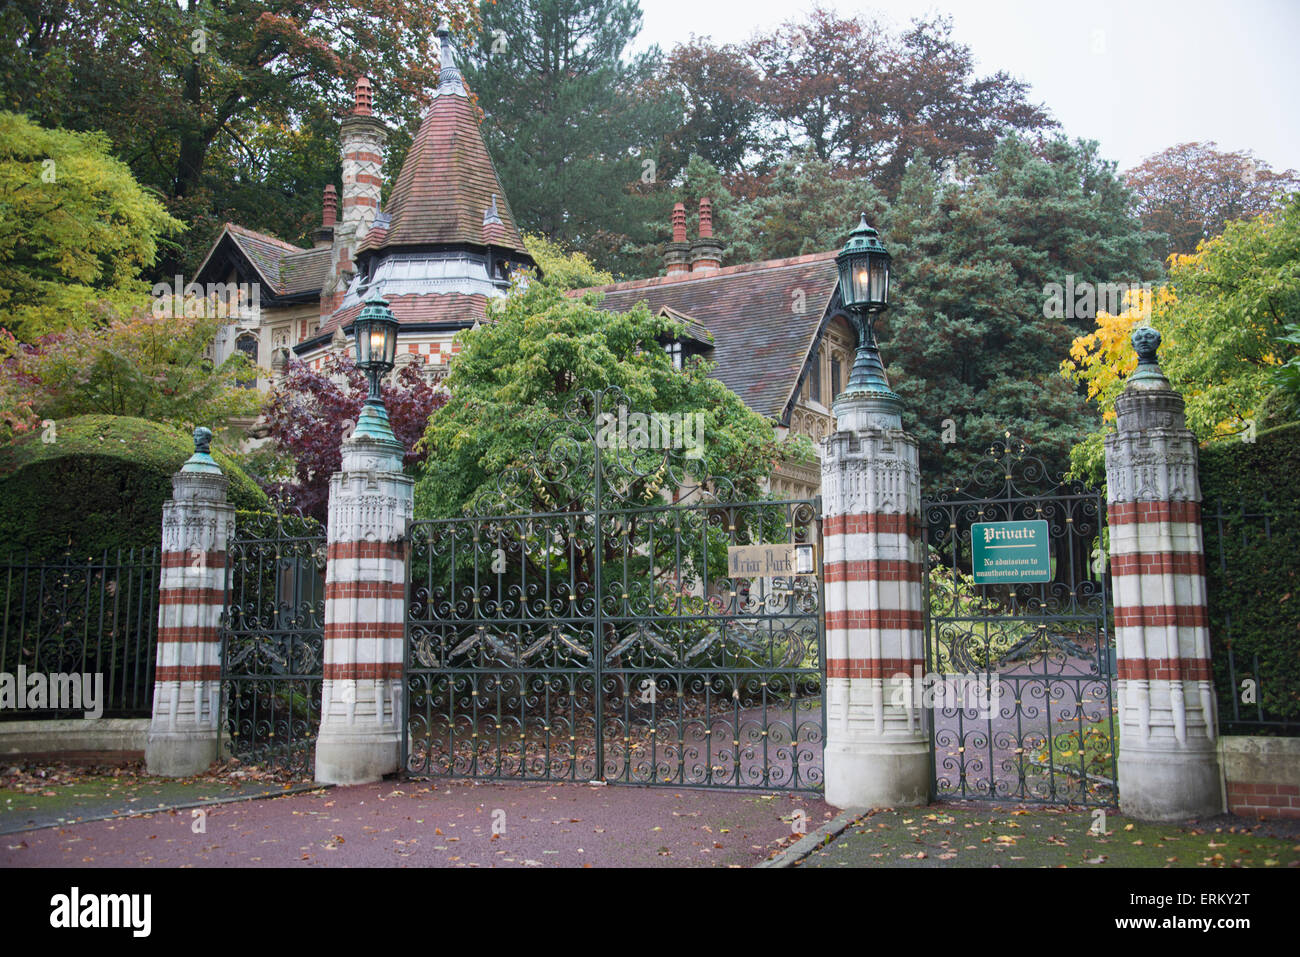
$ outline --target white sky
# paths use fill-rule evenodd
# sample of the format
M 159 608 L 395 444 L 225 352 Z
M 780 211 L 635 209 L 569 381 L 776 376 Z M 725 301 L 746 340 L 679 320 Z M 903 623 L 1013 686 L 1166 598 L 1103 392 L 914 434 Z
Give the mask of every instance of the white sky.
M 878 5 L 852 0 L 821 0 L 842 16 L 879 13 L 885 21 L 904 26 L 911 18 L 934 10 L 953 16 L 955 38 L 972 48 L 980 76 L 1002 70 L 1031 84 L 1030 100 L 1044 103 L 1070 136 L 1100 140 L 1103 155 L 1127 170 L 1151 154 L 1178 143 L 1213 140 L 1224 151 L 1248 149 L 1275 169 L 1300 169 L 1300 0 L 1094 0 L 1088 3 L 1022 0 L 894 0 Z M 638 47 L 657 43 L 667 51 L 693 33 L 720 42 L 738 42 L 789 19 L 800 19 L 814 4 L 780 0 L 640 0 L 645 22 Z

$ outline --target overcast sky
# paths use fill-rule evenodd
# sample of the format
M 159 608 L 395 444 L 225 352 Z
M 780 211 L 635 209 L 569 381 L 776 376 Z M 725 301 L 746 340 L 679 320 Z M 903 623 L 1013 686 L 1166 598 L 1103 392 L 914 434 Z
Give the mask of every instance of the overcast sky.
M 1070 136 L 1100 140 L 1104 155 L 1127 170 L 1151 154 L 1178 143 L 1213 140 L 1225 151 L 1248 149 L 1275 169 L 1300 169 L 1300 0 L 1095 0 L 1086 4 L 1049 0 L 894 0 L 877 6 L 856 0 L 821 0 L 842 15 L 875 14 L 902 27 L 913 17 L 935 10 L 953 16 L 955 37 L 972 48 L 981 75 L 1003 70 L 1031 84 L 1031 100 L 1045 104 Z M 788 19 L 801 17 L 814 3 L 785 0 L 641 0 L 645 23 L 638 47 L 657 43 L 666 50 L 695 34 L 723 42 L 743 41 Z

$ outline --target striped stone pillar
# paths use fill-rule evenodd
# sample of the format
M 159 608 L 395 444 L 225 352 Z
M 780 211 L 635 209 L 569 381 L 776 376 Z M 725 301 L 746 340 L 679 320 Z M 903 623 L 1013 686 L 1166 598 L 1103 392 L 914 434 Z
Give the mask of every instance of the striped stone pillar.
M 351 438 L 343 444 L 341 471 L 332 475 L 328 511 L 328 556 L 325 597 L 324 654 L 321 723 L 316 747 L 315 778 L 320 783 L 353 784 L 375 781 L 399 768 L 402 712 L 406 563 L 406 538 L 413 512 L 413 480 L 402 473 L 403 448 L 388 428 L 386 414 L 368 403 Z
M 217 759 L 219 737 L 220 621 L 225 599 L 227 545 L 234 528 L 235 510 L 226 500 L 228 481 L 209 453 L 212 431 L 200 427 L 194 431 L 195 453 L 173 477 L 173 496 L 163 507 L 159 615 L 153 708 L 146 743 L 146 763 L 149 774 L 178 777 L 201 773 Z
M 930 741 L 912 678 L 924 665 L 924 652 L 919 520 L 920 486 L 917 441 L 902 430 L 897 399 L 884 383 L 885 394 L 867 395 L 849 390 L 834 403 L 839 429 L 822 444 L 822 475 L 827 697 L 827 733 L 825 745 L 825 796 L 828 803 L 845 808 L 915 805 L 928 803 L 931 773 Z
M 1156 361 L 1159 333 L 1145 326 L 1132 333 L 1140 364 L 1116 402 L 1117 431 L 1106 438 L 1109 544 L 1117 649 L 1117 699 L 1120 711 L 1118 781 L 1121 810 L 1143 820 L 1166 821 L 1216 814 L 1223 810 L 1216 746 L 1216 714 L 1211 672 L 1196 440 L 1185 424 L 1183 397 L 1172 388 Z

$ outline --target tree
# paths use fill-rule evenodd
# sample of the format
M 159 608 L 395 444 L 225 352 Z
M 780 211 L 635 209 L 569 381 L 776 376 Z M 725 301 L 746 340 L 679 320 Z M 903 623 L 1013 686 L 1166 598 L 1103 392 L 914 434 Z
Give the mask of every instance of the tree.
M 435 517 L 453 517 L 481 496 L 494 496 L 500 476 L 532 459 L 536 437 L 559 423 L 569 402 L 582 401 L 582 390 L 621 389 L 633 411 L 702 415 L 703 465 L 710 475 L 729 483 L 741 499 L 758 497 L 777 456 L 773 426 L 747 408 L 739 397 L 709 375 L 710 364 L 695 360 L 679 371 L 660 343 L 682 333 L 680 323 L 652 314 L 644 304 L 624 314 L 601 310 L 596 294 L 573 298 L 546 282 L 535 282 L 502 301 L 489 301 L 489 319 L 477 330 L 461 333 L 463 346 L 446 382 L 452 398 L 431 417 L 423 442 L 428 455 L 416 486 L 416 514 Z M 670 489 L 645 480 L 630 484 L 623 496 L 637 505 L 662 502 Z M 551 511 L 557 507 L 546 487 L 530 489 L 526 511 Z M 568 473 L 581 483 L 581 467 Z
M 464 72 L 485 111 L 484 136 L 522 228 L 561 242 L 590 256 L 600 267 L 618 269 L 623 245 L 649 240 L 641 225 L 649 219 L 647 194 L 658 179 L 662 145 L 676 112 L 670 99 L 642 95 L 658 55 L 657 48 L 631 58 L 624 53 L 641 28 L 641 12 L 636 0 L 502 0 L 485 9 L 477 46 L 469 51 Z
M 1091 325 L 1091 318 L 1056 318 L 1046 303 L 1049 283 L 1140 282 L 1159 276 L 1159 265 L 1150 251 L 1154 240 L 1128 212 L 1130 200 L 1111 163 L 1100 160 L 1095 143 L 1052 141 L 1040 152 L 1013 136 L 998 146 L 992 171 L 945 183 L 920 158 L 910 166 L 882 235 L 893 256 L 892 305 L 879 322 L 881 345 L 895 390 L 905 399 L 904 423 L 920 440 L 923 478 L 930 489 L 965 476 L 993 441 L 1007 432 L 1025 441 L 1051 468 L 1064 470 L 1070 445 L 1097 424 L 1083 397 L 1062 380 L 1057 369 L 1073 338 Z
M 127 0 L 19 0 L 0 12 L 0 63 L 4 102 L 44 123 L 79 130 L 103 130 L 140 180 L 164 194 L 171 211 L 192 224 L 215 222 L 234 204 L 251 216 L 245 225 L 268 230 L 317 213 L 321 186 L 337 175 L 336 119 L 350 104 L 353 81 L 363 74 L 374 80 L 377 110 L 410 126 L 418 120 L 421 101 L 436 80 L 436 23 L 445 13 L 458 31 L 474 21 L 477 6 L 461 0 L 440 0 L 433 4 L 392 3 L 387 0 L 239 0 L 144 3 Z M 305 137 L 312 141 L 308 169 L 296 170 L 282 159 L 286 151 Z M 192 231 L 189 259 L 212 237 L 207 228 Z M 159 272 L 166 276 L 183 264 L 186 250 L 175 250 Z
M 139 311 L 130 318 L 114 320 L 103 326 L 50 334 L 27 346 L 10 337 L 0 338 L 0 395 L 20 395 L 30 406 L 31 415 L 17 431 L 29 430 L 38 420 L 58 420 L 75 415 L 98 414 L 135 417 L 187 430 L 203 424 L 219 432 L 231 418 L 255 415 L 262 401 L 257 390 L 243 386 L 251 371 L 247 357 L 238 352 L 216 369 L 206 357 L 216 332 L 228 321 L 220 316 L 155 317 Z
M 270 491 L 287 495 L 305 516 L 326 520 L 330 477 L 342 467 L 341 443 L 357 423 L 368 392 L 366 376 L 357 369 L 349 352 L 328 355 L 321 372 L 291 358 L 284 378 L 275 387 L 266 403 L 265 418 L 271 440 L 279 452 L 292 458 L 293 479 L 270 481 Z M 426 452 L 419 442 L 431 414 L 447 401 L 446 395 L 429 382 L 415 365 L 402 365 L 381 390 L 393 432 L 406 449 L 403 465 L 414 470 L 424 459 Z
M 780 163 L 773 172 L 764 192 L 751 200 L 738 205 L 733 214 L 730 237 L 733 261 L 754 261 L 801 255 L 831 249 L 842 243 L 848 231 L 857 225 L 857 214 L 865 212 L 872 223 L 882 222 L 887 200 L 869 181 L 839 170 L 809 151 L 798 151 Z
M 997 141 L 1010 134 L 1037 135 L 1056 125 L 1044 108 L 1027 102 L 1028 86 L 1002 73 L 977 78 L 970 49 L 951 38 L 951 19 L 940 17 L 914 20 L 909 30 L 896 36 L 876 20 L 842 17 L 818 6 L 803 21 L 791 21 L 753 41 L 748 52 L 762 73 L 760 95 L 766 117 L 775 125 L 769 144 L 773 159 L 798 146 L 807 146 L 819 159 L 865 176 L 891 197 L 899 186 L 904 168 L 919 148 L 935 171 L 964 156 L 982 170 L 989 168 Z
M 1300 180 L 1294 170 L 1276 172 L 1249 151 L 1222 152 L 1213 142 L 1179 144 L 1147 158 L 1143 163 L 1123 175 L 1126 183 L 1134 192 L 1138 212 L 1147 228 L 1169 235 L 1169 254 L 1192 254 L 1200 242 L 1222 233 L 1228 221 L 1252 217 L 1276 207 L 1281 197 L 1300 188 Z
M 1168 284 L 1156 292 L 1150 305 L 1139 299 L 1118 315 L 1100 314 L 1095 329 L 1075 339 L 1061 370 L 1066 377 L 1087 385 L 1089 398 L 1096 402 L 1107 422 L 1114 420 L 1113 404 L 1124 385 L 1122 375 L 1134 370 L 1137 360 L 1128 337 L 1134 327 L 1147 321 L 1162 333 L 1159 360 L 1172 385 L 1184 394 L 1188 425 L 1203 442 L 1236 434 L 1248 439 L 1269 424 L 1264 417 L 1289 363 L 1300 362 L 1300 343 L 1288 334 L 1288 322 L 1300 312 L 1300 193 L 1295 193 L 1279 211 L 1228 223 L 1222 234 L 1202 244 L 1196 254 L 1173 257 Z M 1101 469 L 1101 429 L 1071 452 L 1075 471 L 1096 476 Z
M 653 92 L 671 94 L 683 106 L 678 128 L 669 135 L 660 172 L 667 179 L 682 171 L 692 156 L 698 156 L 727 177 L 741 173 L 760 160 L 764 142 L 763 105 L 758 96 L 760 74 L 741 47 L 729 44 L 716 47 L 707 40 L 692 37 L 690 42 L 676 46 L 655 77 Z
M 136 182 L 127 166 L 110 155 L 108 139 L 101 134 L 44 129 L 22 116 L 0 111 L 0 324 L 25 341 L 70 327 L 84 328 L 146 302 L 149 288 L 138 276 L 156 261 L 161 235 L 183 228 L 153 195 Z
M 526 248 L 548 283 L 564 289 L 577 289 L 613 283 L 614 279 L 611 273 L 599 269 L 582 253 L 567 250 L 561 243 L 552 241 L 543 236 L 525 233 L 523 237 Z

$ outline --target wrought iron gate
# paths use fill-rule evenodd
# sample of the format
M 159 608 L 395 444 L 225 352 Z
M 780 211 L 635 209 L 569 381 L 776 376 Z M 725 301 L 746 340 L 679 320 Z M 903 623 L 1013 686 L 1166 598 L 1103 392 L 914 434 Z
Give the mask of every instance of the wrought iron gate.
M 615 425 L 628 419 L 623 396 L 612 390 L 578 395 L 562 418 L 542 428 L 530 460 L 508 471 L 466 516 L 413 524 L 406 636 L 406 726 L 402 767 L 411 775 L 795 790 L 817 790 L 822 780 L 823 703 L 819 501 L 733 501 L 728 484 L 703 475 L 687 449 L 626 441 Z M 806 571 L 769 578 L 744 578 L 728 574 L 729 545 L 814 545 L 800 554 L 816 558 Z
M 1043 463 L 1009 440 L 995 444 L 967 482 L 922 504 L 922 522 L 928 573 L 925 578 L 927 670 L 925 690 L 934 749 L 934 797 L 1107 806 L 1117 803 L 1115 706 L 1113 701 L 1114 649 L 1105 566 L 1104 502 L 1100 493 L 1074 481 L 1052 484 Z M 974 523 L 1046 521 L 1051 568 L 1047 581 L 976 585 L 972 573 Z
M 221 701 L 223 745 L 243 763 L 286 768 L 297 773 L 310 772 L 314 763 L 314 745 L 319 726 L 323 669 L 324 577 L 326 558 L 326 538 L 316 522 L 280 513 L 240 513 L 227 553 L 227 587 L 222 630 Z

